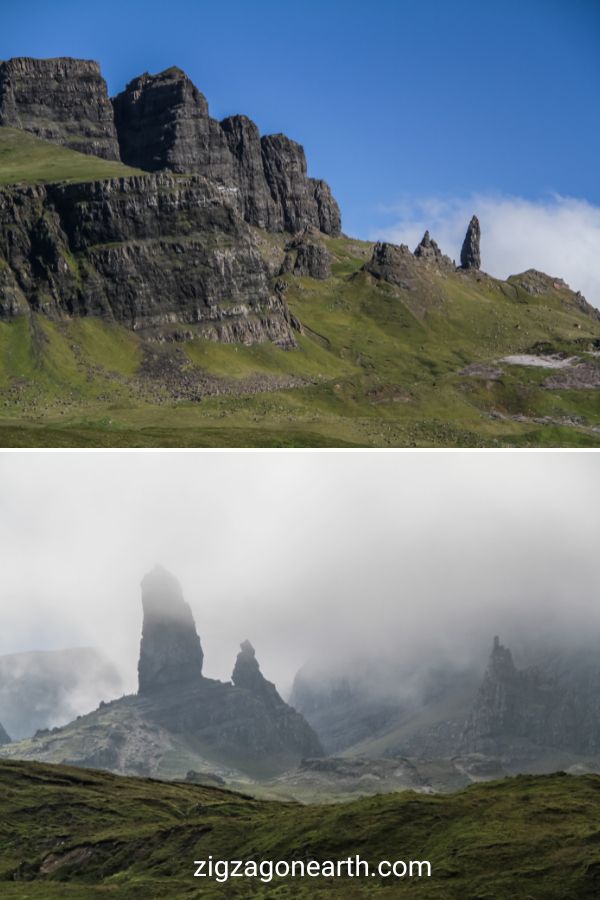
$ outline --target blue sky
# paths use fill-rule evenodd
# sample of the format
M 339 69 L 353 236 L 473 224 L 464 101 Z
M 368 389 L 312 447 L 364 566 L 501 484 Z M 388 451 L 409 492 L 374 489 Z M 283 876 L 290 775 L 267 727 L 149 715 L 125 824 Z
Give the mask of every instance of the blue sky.
M 364 238 L 385 235 L 409 239 L 421 222 L 423 205 L 447 203 L 454 209 L 472 198 L 513 198 L 548 207 L 557 202 L 556 196 L 585 203 L 593 221 L 600 199 L 600 1 L 588 0 L 507 0 L 479 4 L 462 0 L 380 0 L 375 4 L 353 0 L 252 0 L 169 0 L 105 0 L 101 3 L 70 0 L 48 2 L 3 0 L 0 57 L 68 55 L 99 59 L 112 94 L 143 70 L 154 72 L 175 64 L 186 70 L 207 97 L 214 117 L 243 112 L 255 120 L 263 133 L 281 130 L 305 145 L 311 174 L 329 180 L 342 207 L 345 231 Z M 444 221 L 439 223 L 454 252 L 457 238 Z M 500 264 L 489 255 L 490 271 Z

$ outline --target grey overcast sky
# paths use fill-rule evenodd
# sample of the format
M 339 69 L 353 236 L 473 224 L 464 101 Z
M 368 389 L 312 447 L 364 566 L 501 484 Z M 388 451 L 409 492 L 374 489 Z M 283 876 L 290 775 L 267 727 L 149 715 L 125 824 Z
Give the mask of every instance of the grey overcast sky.
M 0 456 L 0 653 L 91 644 L 102 648 L 119 666 L 129 690 L 134 689 L 141 622 L 140 577 L 159 560 L 177 575 L 193 611 L 205 653 L 205 674 L 228 679 L 240 641 L 250 638 L 264 673 L 286 692 L 297 669 L 310 657 L 325 659 L 346 653 L 385 654 L 408 661 L 440 652 L 459 661 L 494 635 L 553 633 L 564 639 L 600 632 L 600 552 L 600 455 L 584 453 L 113 453 L 16 453 Z

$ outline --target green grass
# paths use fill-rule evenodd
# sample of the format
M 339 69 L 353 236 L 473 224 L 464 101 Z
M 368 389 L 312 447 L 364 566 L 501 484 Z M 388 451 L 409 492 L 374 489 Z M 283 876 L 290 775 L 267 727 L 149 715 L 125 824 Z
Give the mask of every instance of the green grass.
M 105 160 L 50 143 L 21 130 L 7 127 L 0 127 L 0 185 L 21 183 L 26 184 L 60 182 L 78 182 L 131 175 L 142 174 L 140 170 L 134 169 L 116 161 Z
M 289 306 L 305 328 L 294 351 L 285 351 L 268 343 L 253 346 L 217 344 L 200 337 L 182 344 L 147 344 L 143 336 L 113 323 L 91 318 L 57 322 L 36 314 L 0 324 L 0 443 L 4 446 L 251 446 L 284 447 L 321 446 L 490 446 L 599 446 L 600 408 L 597 390 L 548 390 L 542 385 L 548 371 L 504 364 L 499 379 L 460 374 L 471 363 L 497 364 L 502 357 L 541 346 L 585 358 L 592 341 L 600 339 L 600 322 L 572 307 L 569 293 L 560 290 L 533 297 L 512 283 L 426 270 L 417 291 L 400 291 L 359 271 L 372 245 L 342 237 L 328 240 L 337 274 L 325 281 L 287 276 Z M 141 368 L 147 350 L 184 361 L 191 376 L 210 379 L 214 389 L 192 397 L 171 393 L 159 375 L 148 380 Z
M 0 761 L 0 892 L 5 898 L 114 898 L 255 897 L 411 897 L 443 900 L 525 898 L 552 900 L 584 900 L 598 895 L 600 869 L 600 776 L 523 776 L 475 786 L 450 795 L 421 795 L 410 792 L 372 797 L 334 806 L 312 806 L 261 800 L 215 788 L 121 777 L 93 771 L 29 763 Z M 430 860 L 433 876 L 401 881 L 375 877 L 348 879 L 309 878 L 275 879 L 270 885 L 239 878 L 222 885 L 192 876 L 194 859 L 248 860 L 343 859 L 358 854 L 372 865 L 384 859 Z

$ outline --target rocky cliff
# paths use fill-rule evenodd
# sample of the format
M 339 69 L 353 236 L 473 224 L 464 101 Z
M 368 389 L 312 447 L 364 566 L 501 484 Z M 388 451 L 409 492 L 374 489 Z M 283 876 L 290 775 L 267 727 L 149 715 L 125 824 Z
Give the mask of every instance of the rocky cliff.
M 113 100 L 121 157 L 125 163 L 150 171 L 165 169 L 180 173 L 198 173 L 227 187 L 239 213 L 249 223 L 268 230 L 294 232 L 311 225 L 328 234 L 339 234 L 341 225 L 339 209 L 326 183 L 308 178 L 303 147 L 281 134 L 261 137 L 255 124 L 244 115 L 230 117 L 220 122 L 210 117 L 206 98 L 180 69 L 174 67 L 156 75 L 144 74 L 135 79 Z
M 233 685 L 208 678 L 202 674 L 203 655 L 190 608 L 183 598 L 177 579 L 159 567 L 144 578 L 141 589 L 144 617 L 139 664 L 139 693 L 107 703 L 63 728 L 37 734 L 34 740 L 11 745 L 10 755 L 20 758 L 59 761 L 137 774 L 183 776 L 190 768 L 200 772 L 233 770 L 267 778 L 294 766 L 303 758 L 323 755 L 319 739 L 303 717 L 281 699 L 274 685 L 263 677 L 252 646 L 245 640 L 235 665 Z
M 1 723 L 0 724 L 0 745 L 2 745 L 7 744 L 11 742 L 11 740 L 9 736 L 3 727 Z
M 238 217 L 220 186 L 200 176 L 176 177 L 168 173 L 69 185 L 17 186 L 0 190 L 0 318 L 8 319 L 32 309 L 57 318 L 74 315 L 94 315 L 116 320 L 136 330 L 192 324 L 209 338 L 250 343 L 268 339 L 287 347 L 295 346 L 285 300 L 270 288 L 269 273 L 248 225 Z
M 244 116 L 234 116 L 219 122 L 209 116 L 207 100 L 182 71 L 174 67 L 156 75 L 144 74 L 133 80 L 111 103 L 97 63 L 83 60 L 16 58 L 0 64 L 0 125 L 9 125 L 88 154 L 121 160 L 153 174 L 85 183 L 5 187 L 0 193 L 0 318 L 9 319 L 33 310 L 57 317 L 91 315 L 111 318 L 134 329 L 162 329 L 159 337 L 182 337 L 181 325 L 197 325 L 199 333 L 212 339 L 250 343 L 269 339 L 287 349 L 296 346 L 283 293 L 271 290 L 269 279 L 273 274 L 262 257 L 250 226 L 273 232 L 300 232 L 308 229 L 334 236 L 341 232 L 339 208 L 325 182 L 309 178 L 303 147 L 283 135 L 260 136 L 256 125 Z M 330 274 L 323 254 L 315 243 L 301 251 L 298 274 Z
M 600 668 L 596 665 L 583 664 L 573 659 L 566 665 L 560 665 L 554 658 L 543 659 L 540 663 L 521 669 L 516 667 L 510 650 L 502 645 L 495 637 L 487 668 L 474 705 L 461 739 L 461 750 L 505 757 L 534 756 L 541 748 L 552 748 L 579 754 L 596 754 L 600 752 Z
M 112 108 L 105 82 L 101 75 L 98 62 L 68 58 L 36 59 L 26 58 L 12 58 L 0 64 L 0 126 L 10 126 L 25 130 L 47 140 L 63 145 L 80 152 L 115 160 L 119 160 L 119 149 Z

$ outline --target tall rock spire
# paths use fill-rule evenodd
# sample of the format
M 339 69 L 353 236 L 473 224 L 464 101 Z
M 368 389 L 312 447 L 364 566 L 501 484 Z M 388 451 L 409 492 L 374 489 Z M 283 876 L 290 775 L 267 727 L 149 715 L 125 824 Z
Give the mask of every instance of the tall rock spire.
M 142 579 L 143 626 L 138 667 L 139 683 L 139 693 L 143 694 L 164 686 L 202 679 L 203 654 L 190 606 L 184 601 L 179 581 L 161 566 L 157 566 Z
M 480 224 L 478 218 L 474 215 L 470 221 L 462 247 L 461 252 L 461 267 L 464 269 L 479 269 L 481 265 L 480 246 Z

